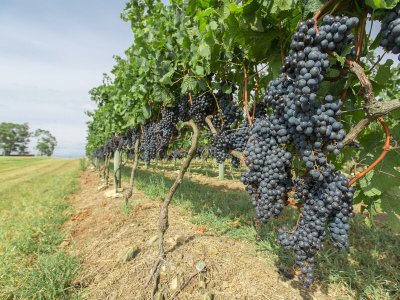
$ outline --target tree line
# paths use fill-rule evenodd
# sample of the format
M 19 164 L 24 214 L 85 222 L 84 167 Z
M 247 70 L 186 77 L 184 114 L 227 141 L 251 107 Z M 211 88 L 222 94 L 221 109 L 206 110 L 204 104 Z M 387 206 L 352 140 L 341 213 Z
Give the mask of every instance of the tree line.
M 17 155 L 29 155 L 28 146 L 31 139 L 29 138 L 34 137 L 36 140 L 36 144 L 35 148 L 40 156 L 50 156 L 53 154 L 54 150 L 57 145 L 57 140 L 48 130 L 40 129 L 30 132 L 28 123 L 19 124 L 15 123 L 2 122 L 0 125 L 0 150 L 4 156 Z

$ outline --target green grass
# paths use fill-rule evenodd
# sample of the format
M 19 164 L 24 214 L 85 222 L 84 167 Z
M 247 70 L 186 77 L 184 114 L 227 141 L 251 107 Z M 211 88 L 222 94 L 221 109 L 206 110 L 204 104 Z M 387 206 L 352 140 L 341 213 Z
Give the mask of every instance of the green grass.
M 1 174 L 5 171 L 11 170 L 27 166 L 33 166 L 31 165 L 39 164 L 47 160 L 47 158 L 37 157 L 10 157 L 0 156 L 0 174 Z
M 399 274 L 400 262 L 400 237 L 381 224 L 373 227 L 366 226 L 361 216 L 357 216 L 352 222 L 352 229 L 350 234 L 351 246 L 346 252 L 335 249 L 327 240 L 326 247 L 317 258 L 318 262 L 315 275 L 322 290 L 333 291 L 337 299 L 400 299 L 400 278 Z M 281 248 L 277 242 L 276 235 L 277 228 L 285 224 L 294 225 L 297 219 L 297 213 L 293 209 L 287 208 L 279 219 L 273 219 L 268 224 L 262 225 L 258 233 L 253 225 L 254 210 L 246 193 L 235 191 L 224 191 L 219 188 L 191 181 L 185 178 L 175 195 L 173 202 L 187 210 L 193 223 L 203 225 L 216 232 L 232 237 L 254 242 L 256 251 L 263 253 L 267 260 L 273 262 L 283 275 L 290 273 L 294 264 L 293 253 Z M 135 180 L 135 186 L 141 190 L 152 199 L 161 200 L 173 182 L 171 179 L 159 173 L 154 173 L 150 170 L 138 170 Z M 128 179 L 129 169 L 124 167 L 123 176 Z M 255 242 L 257 234 L 261 239 Z M 287 279 L 282 275 L 283 281 Z
M 73 160 L 25 158 L 7 158 L 8 172 L 4 171 L 8 178 L 14 178 L 16 174 L 24 174 L 16 184 L 14 179 L 10 181 L 5 181 L 6 185 L 0 191 L 0 299 L 67 299 L 74 297 L 71 292 L 71 283 L 79 267 L 79 261 L 65 253 L 59 246 L 65 237 L 61 227 L 71 214 L 71 210 L 67 201 L 69 195 L 77 190 L 78 162 Z M 39 165 L 43 164 L 39 173 L 32 165 Z M 11 163 L 15 159 L 16 169 Z M 0 165 L 5 161 L 1 158 Z M 0 169 L 4 170 L 3 165 Z
M 209 177 L 213 177 L 218 178 L 218 164 L 212 160 L 206 161 L 202 161 L 198 159 L 194 159 L 191 164 L 188 170 L 189 173 L 203 175 Z M 178 169 L 181 162 L 180 160 L 177 160 L 176 163 L 172 160 L 173 161 L 157 161 L 157 163 L 151 166 L 150 170 L 157 170 L 161 169 L 167 171 L 174 171 Z M 241 172 L 245 169 L 238 169 L 233 167 L 227 160 L 225 163 L 225 180 L 240 180 Z M 144 163 L 140 164 L 144 166 Z

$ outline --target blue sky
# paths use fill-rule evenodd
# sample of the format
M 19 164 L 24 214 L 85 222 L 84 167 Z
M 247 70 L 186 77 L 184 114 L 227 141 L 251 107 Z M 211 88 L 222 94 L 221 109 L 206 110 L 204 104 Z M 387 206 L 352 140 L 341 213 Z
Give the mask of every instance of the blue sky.
M 103 73 L 110 71 L 114 62 L 112 55 L 122 55 L 134 40 L 129 25 L 120 19 L 119 15 L 124 6 L 125 0 L 0 0 L 0 122 L 29 123 L 32 130 L 39 128 L 50 130 L 59 141 L 54 156 L 84 156 L 87 118 L 83 112 L 94 108 L 87 92 L 93 87 L 101 83 Z

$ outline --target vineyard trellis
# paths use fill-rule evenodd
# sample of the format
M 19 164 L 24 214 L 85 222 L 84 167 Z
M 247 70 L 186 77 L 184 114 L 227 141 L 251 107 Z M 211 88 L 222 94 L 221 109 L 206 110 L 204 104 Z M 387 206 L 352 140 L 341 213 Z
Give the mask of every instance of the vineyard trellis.
M 294 228 L 281 228 L 277 234 L 281 245 L 294 251 L 296 263 L 300 271 L 299 279 L 308 287 L 313 281 L 314 257 L 321 249 L 327 234 L 337 248 L 348 247 L 348 232 L 354 204 L 363 201 L 365 209 L 373 215 L 376 202 L 396 200 L 385 197 L 383 190 L 394 187 L 397 177 L 383 179 L 370 171 L 384 159 L 389 162 L 383 166 L 390 173 L 400 173 L 399 159 L 392 133 L 400 131 L 399 66 L 392 58 L 382 62 L 383 53 L 400 54 L 400 1 L 318 1 L 273 1 L 171 0 L 168 6 L 157 0 L 129 1 L 121 17 L 130 24 L 135 38 L 124 59 L 118 56 L 110 77 L 105 75 L 103 84 L 91 90 L 92 99 L 97 103 L 97 110 L 89 113 L 87 152 L 107 185 L 108 181 L 108 166 L 113 155 L 121 151 L 134 156 L 129 185 L 125 195 L 125 203 L 131 198 L 139 158 L 148 166 L 151 161 L 169 157 L 182 158 L 180 169 L 162 204 L 159 221 L 159 252 L 147 284 L 153 280 L 153 295 L 157 292 L 160 266 L 165 259 L 164 236 L 168 227 L 168 207 L 194 156 L 203 154 L 198 148 L 205 146 L 220 165 L 230 157 L 233 164 L 247 167 L 241 178 L 256 210 L 256 215 L 261 222 L 278 216 L 287 205 L 299 209 L 299 220 Z M 353 170 L 355 160 L 365 157 L 368 152 L 370 166 Z M 378 22 L 382 31 L 374 38 L 371 33 Z M 374 150 L 375 143 L 380 141 L 384 148 L 380 153 Z

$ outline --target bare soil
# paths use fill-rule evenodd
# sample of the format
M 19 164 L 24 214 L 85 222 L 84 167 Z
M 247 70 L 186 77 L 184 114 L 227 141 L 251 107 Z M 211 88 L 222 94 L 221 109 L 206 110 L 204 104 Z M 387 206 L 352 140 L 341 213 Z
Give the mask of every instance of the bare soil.
M 66 230 L 70 233 L 63 243 L 64 247 L 81 259 L 82 269 L 74 284 L 78 288 L 82 288 L 84 299 L 151 299 L 151 286 L 145 287 L 151 268 L 157 256 L 157 231 L 160 202 L 150 200 L 142 192 L 135 190 L 131 202 L 133 207 L 129 214 L 122 212 L 123 199 L 105 198 L 105 191 L 98 191 L 99 179 L 93 171 L 87 171 L 80 177 L 81 189 L 70 199 L 76 213 L 66 224 Z M 319 291 L 315 291 L 312 297 L 295 287 L 295 283 L 282 278 L 273 263 L 255 251 L 254 244 L 245 241 L 230 238 L 213 233 L 203 226 L 197 226 L 189 222 L 189 213 L 181 208 L 171 204 L 170 213 L 170 225 L 166 235 L 166 247 L 168 254 L 161 270 L 161 293 L 157 295 L 159 299 L 256 299 L 333 299 Z M 200 263 L 206 264 L 205 272 L 198 272 L 195 265 Z M 137 249 L 139 254 L 129 260 L 129 254 Z

